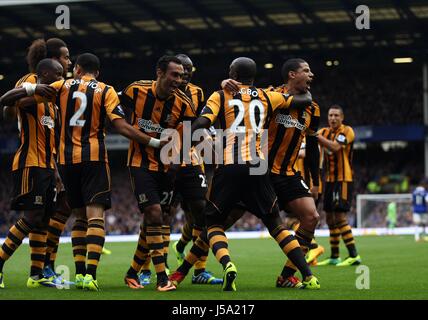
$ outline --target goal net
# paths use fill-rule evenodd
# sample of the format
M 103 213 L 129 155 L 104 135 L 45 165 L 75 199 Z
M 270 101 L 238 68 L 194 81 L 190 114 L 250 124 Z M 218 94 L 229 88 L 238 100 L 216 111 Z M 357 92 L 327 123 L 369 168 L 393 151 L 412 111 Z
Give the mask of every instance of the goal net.
M 388 204 L 395 202 L 396 206 L 396 227 L 408 227 L 412 225 L 412 194 L 358 194 L 356 200 L 357 222 L 357 228 L 383 228 L 387 227 Z

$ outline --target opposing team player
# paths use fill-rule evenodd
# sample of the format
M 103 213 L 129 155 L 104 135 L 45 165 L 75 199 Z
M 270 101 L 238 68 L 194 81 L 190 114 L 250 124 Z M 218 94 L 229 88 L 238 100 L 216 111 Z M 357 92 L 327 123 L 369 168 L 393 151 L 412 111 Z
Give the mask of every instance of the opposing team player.
M 412 194 L 413 219 L 415 226 L 415 241 L 421 241 L 425 240 L 426 233 L 425 229 L 428 223 L 428 193 L 423 185 L 418 185 L 420 186 L 416 187 Z

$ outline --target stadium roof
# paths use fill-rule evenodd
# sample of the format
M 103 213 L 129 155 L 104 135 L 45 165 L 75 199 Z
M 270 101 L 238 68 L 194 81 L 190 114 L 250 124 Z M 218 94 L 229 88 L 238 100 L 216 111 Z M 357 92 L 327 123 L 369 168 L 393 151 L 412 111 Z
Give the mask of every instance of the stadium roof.
M 428 1 L 385 0 L 365 1 L 370 10 L 370 30 L 358 30 L 355 25 L 357 1 L 339 0 L 179 0 L 51 1 L 5 0 L 0 3 L 0 37 L 2 46 L 0 62 L 7 64 L 13 62 L 13 55 L 22 57 L 30 42 L 37 37 L 62 37 L 71 47 L 90 50 L 108 55 L 120 53 L 120 57 L 131 58 L 137 55 L 150 55 L 167 50 L 184 51 L 192 55 L 226 53 L 234 54 L 246 52 L 294 52 L 352 50 L 359 50 L 363 48 L 377 48 L 404 52 L 410 49 L 414 52 L 424 53 L 427 47 L 428 13 Z M 68 4 L 71 15 L 71 29 L 61 31 L 55 27 L 56 14 L 55 9 L 60 4 Z

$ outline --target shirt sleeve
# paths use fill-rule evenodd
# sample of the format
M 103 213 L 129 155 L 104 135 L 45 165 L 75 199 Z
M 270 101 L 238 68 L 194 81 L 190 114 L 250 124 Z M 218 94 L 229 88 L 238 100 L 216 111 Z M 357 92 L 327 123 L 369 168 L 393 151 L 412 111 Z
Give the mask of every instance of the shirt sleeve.
M 221 106 L 220 105 L 220 95 L 218 92 L 214 92 L 209 98 L 205 106 L 202 110 L 200 116 L 209 119 L 212 125 L 216 120 L 220 111 Z
M 106 87 L 107 92 L 106 93 L 104 102 L 104 106 L 106 110 L 106 113 L 110 120 L 111 121 L 118 119 L 123 119 L 125 118 L 125 114 L 120 104 L 120 101 L 117 93 L 114 89 L 113 87 Z
M 353 142 L 355 138 L 355 135 L 353 129 L 350 127 L 346 127 L 346 129 L 336 137 L 336 141 L 342 145 L 345 146 Z
M 57 92 L 58 93 L 63 86 L 65 82 L 65 80 L 60 80 L 50 84 L 51 87 L 55 88 L 55 89 Z M 34 97 L 34 98 L 38 104 L 39 103 L 46 102 L 47 100 L 46 98 L 42 97 L 39 95 L 35 94 Z M 56 96 L 49 101 L 48 102 L 56 103 Z
M 306 134 L 310 136 L 316 136 L 319 127 L 320 117 L 320 109 L 317 103 L 313 102 L 312 103 L 312 113 L 310 122 L 309 126 L 306 131 Z
M 270 91 L 265 93 L 269 94 L 268 95 L 270 99 L 273 111 L 274 111 L 279 108 L 289 108 L 291 104 L 293 98 L 294 97 L 290 95 L 272 91 Z
M 189 98 L 189 101 L 183 101 L 183 108 L 185 108 L 184 114 L 183 115 L 183 119 L 180 120 L 188 120 L 192 121 L 193 120 L 197 117 L 196 114 L 196 110 L 194 105 L 192 101 Z
M 61 89 L 65 82 L 65 80 L 60 80 L 55 82 L 54 82 L 49 85 L 53 87 L 58 91 Z
M 138 94 L 138 90 L 134 90 L 135 86 L 134 87 L 132 83 L 131 85 L 128 86 L 118 94 L 121 103 L 124 107 L 129 109 L 133 111 L 135 110 L 135 105 L 134 100 L 135 102 L 135 97 L 134 95 Z

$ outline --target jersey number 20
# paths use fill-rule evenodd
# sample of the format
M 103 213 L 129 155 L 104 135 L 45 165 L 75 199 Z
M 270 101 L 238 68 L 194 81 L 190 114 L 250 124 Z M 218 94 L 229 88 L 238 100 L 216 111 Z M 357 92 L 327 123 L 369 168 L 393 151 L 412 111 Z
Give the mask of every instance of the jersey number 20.
M 251 100 L 249 107 L 249 115 L 250 123 L 252 128 L 256 133 L 260 133 L 264 122 L 264 106 L 260 100 Z M 245 114 L 245 109 L 244 105 L 242 101 L 238 99 L 233 99 L 228 101 L 230 107 L 237 106 L 239 111 L 234 121 L 231 126 L 231 131 L 235 133 L 244 133 L 246 128 L 243 126 L 239 125 L 244 118 Z M 258 109 L 258 113 L 260 118 L 257 125 L 255 115 L 256 111 L 256 107 Z

